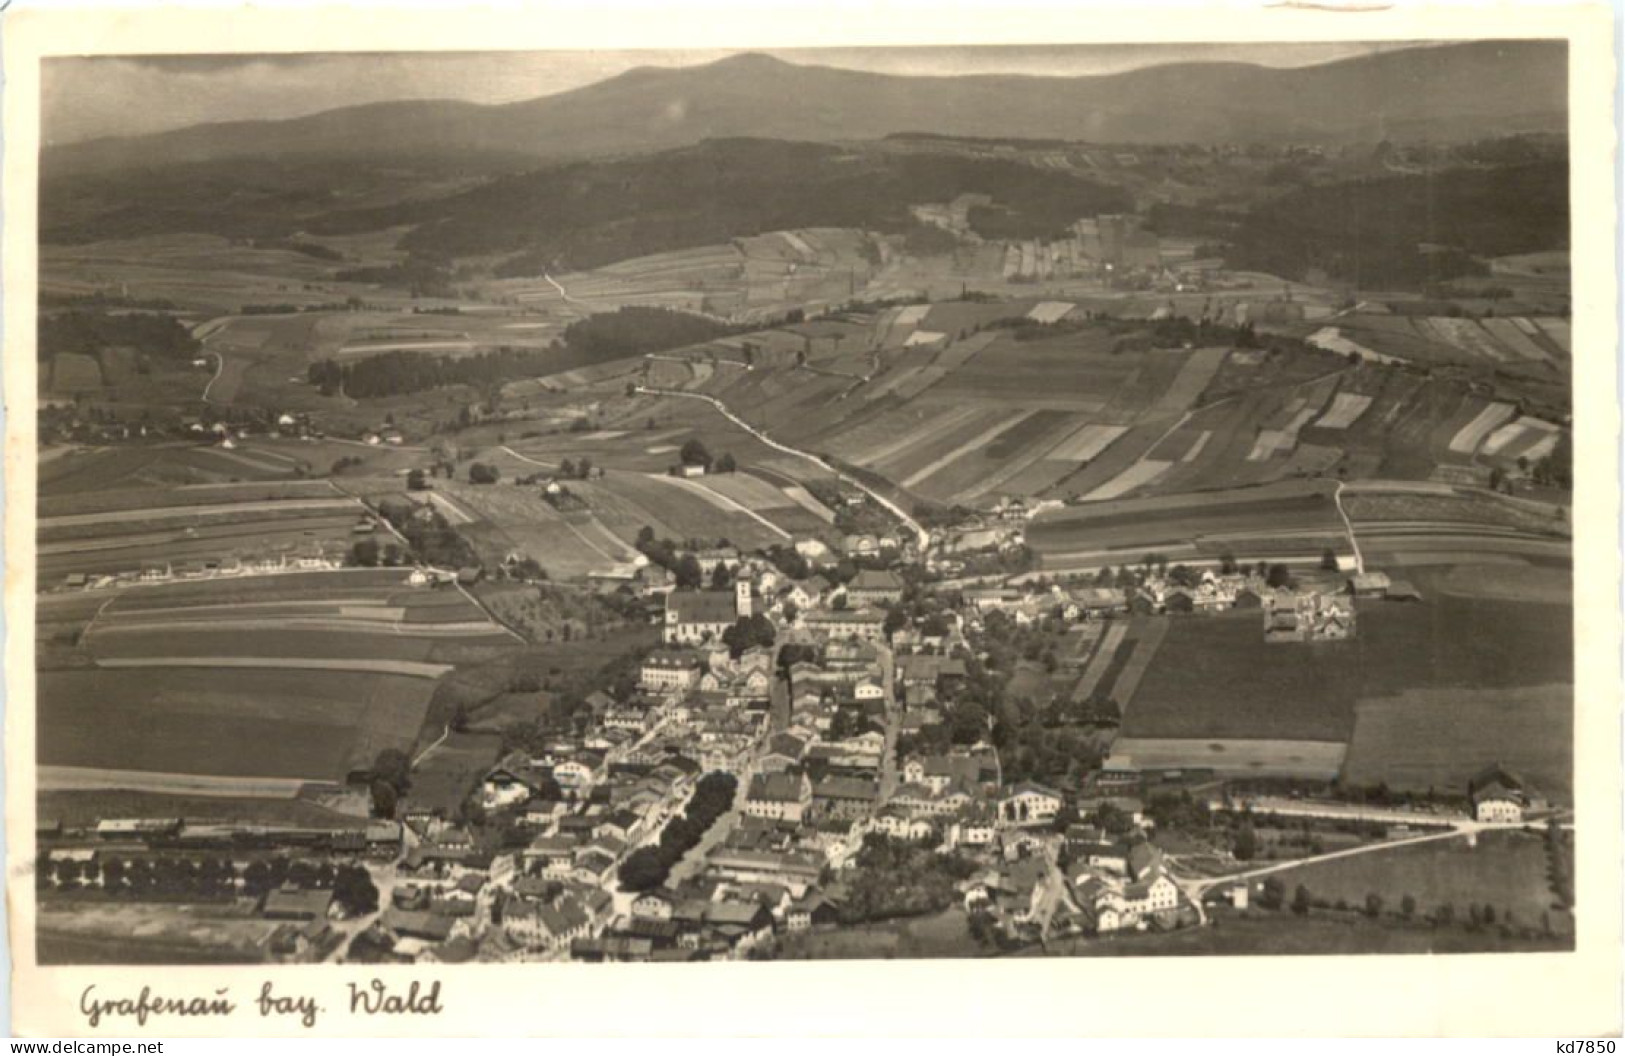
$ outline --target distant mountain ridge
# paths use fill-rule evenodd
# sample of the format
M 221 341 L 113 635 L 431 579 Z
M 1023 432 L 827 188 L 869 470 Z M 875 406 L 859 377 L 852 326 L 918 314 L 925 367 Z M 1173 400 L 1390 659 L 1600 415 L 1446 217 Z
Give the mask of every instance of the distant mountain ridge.
M 1172 64 L 1101 76 L 900 76 L 790 63 L 761 54 L 743 54 L 692 68 L 641 67 L 582 88 L 518 103 L 490 105 L 444 100 L 373 103 L 289 119 L 215 123 L 144 136 L 108 138 L 45 148 L 46 176 L 258 156 L 480 151 L 562 160 L 665 149 L 712 138 L 750 137 L 824 141 L 871 139 L 902 132 L 1126 143 L 1301 142 L 1327 144 L 1379 140 L 1387 135 L 1457 141 L 1514 132 L 1562 132 L 1567 126 L 1567 61 L 1565 41 L 1524 40 L 1419 46 L 1306 67 L 1283 69 L 1229 62 Z

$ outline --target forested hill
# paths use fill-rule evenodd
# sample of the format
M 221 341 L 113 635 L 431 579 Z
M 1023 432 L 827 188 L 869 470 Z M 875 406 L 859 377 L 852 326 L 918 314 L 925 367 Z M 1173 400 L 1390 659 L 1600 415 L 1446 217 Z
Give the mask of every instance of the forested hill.
M 582 88 L 516 103 L 488 106 L 450 100 L 402 101 L 347 107 L 298 118 L 209 124 L 146 136 L 103 139 L 50 148 L 44 160 L 55 171 L 110 171 L 153 164 L 309 154 L 513 152 L 556 161 L 664 149 L 724 136 L 849 141 L 909 131 L 1126 143 L 1374 142 L 1388 135 L 1453 142 L 1518 131 L 1562 131 L 1567 107 L 1566 45 L 1562 41 L 1522 40 L 1425 45 L 1304 67 L 1279 67 L 1231 62 L 1189 62 L 1096 76 L 899 76 L 799 63 L 751 53 L 683 68 L 638 68 Z
M 1570 239 L 1567 162 L 1542 163 L 1489 169 L 1460 169 L 1422 175 L 1389 177 L 1306 188 L 1254 207 L 1241 219 L 1225 258 L 1234 267 L 1301 279 L 1309 269 L 1321 269 L 1333 278 L 1366 288 L 1412 288 L 1484 270 L 1471 257 L 1486 257 L 1568 247 Z
M 311 221 L 311 232 L 336 234 L 413 224 L 401 247 L 430 260 L 513 253 L 498 274 L 537 274 L 545 268 L 585 269 L 640 255 L 726 242 L 736 237 L 799 227 L 850 227 L 901 233 L 913 224 L 909 204 L 950 200 L 964 193 L 988 193 L 1002 209 L 999 216 L 1002 237 L 1049 237 L 1082 216 L 1133 210 L 1128 190 L 1014 161 L 848 149 L 821 144 L 745 139 L 710 141 L 688 148 L 607 162 L 573 164 L 500 179 L 449 198 L 333 214 Z

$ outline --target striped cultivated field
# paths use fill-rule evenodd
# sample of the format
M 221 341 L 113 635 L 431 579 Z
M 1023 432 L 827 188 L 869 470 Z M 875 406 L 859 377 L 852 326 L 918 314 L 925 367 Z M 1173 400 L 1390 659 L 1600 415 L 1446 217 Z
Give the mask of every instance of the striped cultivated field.
M 1096 501 L 1118 498 L 1155 480 L 1174 463 L 1146 459 L 1141 459 L 1107 482 L 1089 492 L 1085 497 L 1088 501 Z
M 1347 429 L 1365 413 L 1374 400 L 1371 396 L 1344 392 L 1337 394 L 1332 404 L 1320 418 L 1314 423 L 1316 428 L 1333 429 Z
M 1461 428 L 1449 442 L 1449 450 L 1459 454 L 1471 454 L 1477 451 L 1488 435 L 1508 421 L 1517 410 L 1512 404 L 1492 403 L 1482 409 L 1476 417 Z
M 1046 457 L 1052 460 L 1091 462 L 1128 430 L 1125 426 L 1091 424 L 1083 427 L 1063 441 L 1048 453 Z

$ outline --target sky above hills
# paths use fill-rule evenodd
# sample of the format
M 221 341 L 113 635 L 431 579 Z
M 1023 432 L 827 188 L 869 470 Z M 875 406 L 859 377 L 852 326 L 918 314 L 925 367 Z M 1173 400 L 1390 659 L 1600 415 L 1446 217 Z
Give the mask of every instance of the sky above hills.
M 600 81 L 639 66 L 691 67 L 737 54 L 735 50 L 666 50 L 658 51 L 589 51 L 112 57 L 51 59 L 43 66 L 43 138 L 58 144 L 112 135 L 135 135 L 218 121 L 294 117 L 356 104 L 409 99 L 451 99 L 490 104 L 537 98 Z M 1100 75 L 1177 62 L 1232 61 L 1279 67 L 1301 67 L 1410 45 L 1348 42 L 1285 44 L 1141 44 L 819 49 L 756 49 L 789 62 L 901 75 L 1010 74 L 1057 76 Z

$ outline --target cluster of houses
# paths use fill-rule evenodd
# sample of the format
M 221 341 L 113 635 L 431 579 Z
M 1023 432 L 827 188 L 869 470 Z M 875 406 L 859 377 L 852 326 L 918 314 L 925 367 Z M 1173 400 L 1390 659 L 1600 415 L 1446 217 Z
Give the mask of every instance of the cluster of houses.
M 336 543 L 309 542 L 275 546 L 247 557 L 231 555 L 225 557 L 178 563 L 162 559 L 143 560 L 139 568 L 110 573 L 69 572 L 60 583 L 63 591 L 96 590 L 133 585 L 244 576 L 270 575 L 287 572 L 332 570 L 344 567 L 349 559 L 346 550 Z M 357 529 L 371 533 L 375 524 L 369 518 L 357 521 Z
M 1353 600 L 1345 595 L 1283 589 L 1266 594 L 1263 617 L 1264 641 L 1269 642 L 1301 642 L 1345 640 L 1355 636 L 1356 614 Z
M 1205 569 L 1191 573 L 1189 585 L 1177 583 L 1164 574 L 1147 574 L 1130 587 L 1106 584 L 1076 585 L 1051 584 L 1044 588 L 1001 585 L 967 587 L 962 592 L 968 615 L 977 616 L 998 610 L 1023 626 L 1057 615 L 1070 622 L 1141 615 L 1224 612 L 1234 609 L 1259 609 L 1274 593 L 1259 576 L 1248 573 L 1221 573 Z
M 1130 834 L 1112 836 L 1095 824 L 1078 823 L 1068 826 L 1060 840 L 1045 840 L 1025 831 L 1006 832 L 986 864 L 960 886 L 966 912 L 985 916 L 1009 938 L 1030 937 L 1044 927 L 1057 934 L 1105 934 L 1151 927 L 1174 928 L 1188 921 L 1184 894 L 1166 869 L 1164 852 L 1149 839 L 1143 820 L 1136 815 Z

